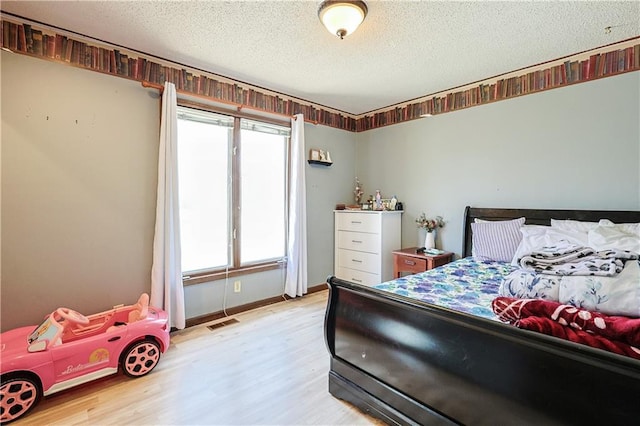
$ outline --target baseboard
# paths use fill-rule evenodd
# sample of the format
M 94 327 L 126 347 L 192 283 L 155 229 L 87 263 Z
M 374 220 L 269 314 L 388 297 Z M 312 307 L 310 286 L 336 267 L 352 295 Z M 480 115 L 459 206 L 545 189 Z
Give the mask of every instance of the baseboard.
M 251 303 L 229 308 L 226 309 L 226 314 L 222 311 L 186 319 L 185 325 L 187 328 L 208 322 L 217 320 L 227 316 L 234 315 L 254 309 L 280 302 L 285 300 L 293 299 L 286 295 L 281 295 L 257 301 Z M 307 294 L 311 294 L 325 290 L 328 288 L 326 283 L 308 287 Z

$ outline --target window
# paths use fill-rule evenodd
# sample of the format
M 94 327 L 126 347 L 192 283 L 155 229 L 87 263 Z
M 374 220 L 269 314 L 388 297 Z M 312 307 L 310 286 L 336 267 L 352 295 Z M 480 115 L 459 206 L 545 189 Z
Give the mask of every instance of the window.
M 182 262 L 183 274 L 191 276 L 208 275 L 223 271 L 253 268 L 262 265 L 273 265 L 285 257 L 286 250 L 287 152 L 290 132 L 289 128 L 255 120 L 224 115 L 180 106 L 178 110 L 178 157 Z

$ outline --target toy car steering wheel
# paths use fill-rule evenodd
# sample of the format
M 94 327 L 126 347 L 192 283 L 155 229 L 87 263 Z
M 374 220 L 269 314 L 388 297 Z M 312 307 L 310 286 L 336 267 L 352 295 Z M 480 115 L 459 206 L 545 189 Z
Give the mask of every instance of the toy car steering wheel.
M 85 325 L 89 324 L 89 319 L 85 316 L 78 312 L 67 308 L 58 308 L 56 311 L 58 315 L 59 315 L 64 319 L 72 323 L 80 325 Z

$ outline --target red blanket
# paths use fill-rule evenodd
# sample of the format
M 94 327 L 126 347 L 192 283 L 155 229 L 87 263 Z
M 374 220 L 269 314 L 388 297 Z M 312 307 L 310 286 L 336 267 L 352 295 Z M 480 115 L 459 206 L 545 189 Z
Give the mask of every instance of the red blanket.
M 640 359 L 640 318 L 632 318 L 620 316 L 609 316 L 596 312 L 589 311 L 551 301 L 536 299 L 519 299 L 507 297 L 498 297 L 492 301 L 493 310 L 500 319 L 521 328 L 539 332 L 583 344 Z

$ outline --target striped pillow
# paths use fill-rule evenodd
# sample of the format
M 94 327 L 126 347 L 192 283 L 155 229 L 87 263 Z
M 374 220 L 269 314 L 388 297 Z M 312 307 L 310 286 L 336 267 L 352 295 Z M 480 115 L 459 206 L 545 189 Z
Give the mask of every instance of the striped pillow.
M 525 217 L 520 218 L 508 221 L 491 221 L 475 223 L 471 223 L 472 233 L 472 253 L 474 257 L 480 260 L 486 260 L 511 262 L 520 242 L 523 238 L 519 228 L 525 223 Z

